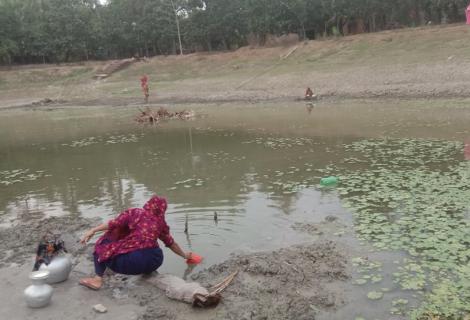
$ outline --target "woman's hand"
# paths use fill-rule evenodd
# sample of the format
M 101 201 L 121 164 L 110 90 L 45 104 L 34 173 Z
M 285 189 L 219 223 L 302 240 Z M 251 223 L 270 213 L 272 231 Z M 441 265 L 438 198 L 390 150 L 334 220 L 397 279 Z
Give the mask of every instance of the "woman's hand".
M 188 252 L 186 253 L 185 254 L 185 259 L 187 259 L 187 260 L 192 258 L 192 252 Z
M 86 232 L 86 233 L 82 239 L 79 241 L 83 244 L 86 244 L 95 234 L 95 233 L 108 230 L 108 223 L 104 223 L 100 225 Z
M 94 235 L 95 234 L 95 230 L 94 229 L 90 229 L 92 230 L 87 231 L 84 236 L 81 240 L 80 242 L 85 245 Z

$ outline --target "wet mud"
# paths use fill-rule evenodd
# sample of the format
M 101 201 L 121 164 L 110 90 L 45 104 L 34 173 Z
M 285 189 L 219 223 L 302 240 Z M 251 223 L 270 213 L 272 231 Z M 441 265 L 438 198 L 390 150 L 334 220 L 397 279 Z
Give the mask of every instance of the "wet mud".
M 275 251 L 242 255 L 237 255 L 222 263 L 213 266 L 192 276 L 190 279 L 209 287 L 235 271 L 239 272 L 233 283 L 223 292 L 223 301 L 217 308 L 210 310 L 197 310 L 190 307 L 169 301 L 156 287 L 146 291 L 140 291 L 134 298 L 141 305 L 147 305 L 146 310 L 140 319 L 261 319 L 314 319 L 317 312 L 334 310 L 345 303 L 345 298 L 340 291 L 336 290 L 336 284 L 346 281 L 350 278 L 347 255 L 344 247 L 331 241 L 322 241 L 312 244 L 290 247 Z M 149 278 L 146 282 L 151 283 Z
M 28 218 L 20 216 L 19 220 L 17 220 L 14 226 L 0 228 L 0 268 L 15 265 L 22 265 L 30 263 L 32 268 L 35 254 L 37 246 L 42 236 L 49 232 L 56 234 L 60 234 L 66 245 L 66 250 L 75 257 L 83 253 L 85 249 L 78 241 L 85 230 L 98 221 L 94 219 L 87 219 L 80 217 L 52 217 L 44 219 L 28 215 Z

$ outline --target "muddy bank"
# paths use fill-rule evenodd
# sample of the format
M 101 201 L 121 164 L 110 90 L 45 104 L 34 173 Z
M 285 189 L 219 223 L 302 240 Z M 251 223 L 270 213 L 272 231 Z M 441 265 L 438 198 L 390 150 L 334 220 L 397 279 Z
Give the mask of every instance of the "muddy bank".
M 191 279 L 208 287 L 215 284 L 235 270 L 240 271 L 234 281 L 223 294 L 223 301 L 217 308 L 210 310 L 199 310 L 193 309 L 189 306 L 169 300 L 161 291 L 152 285 L 152 278 L 136 281 L 143 281 L 147 283 L 140 288 L 130 291 L 127 287 L 135 285 L 135 279 L 124 279 L 130 283 L 126 285 L 119 285 L 120 280 L 116 277 L 108 288 L 108 293 L 116 296 L 123 295 L 128 296 L 146 309 L 140 319 L 280 319 L 315 319 L 315 315 L 321 311 L 332 311 L 346 303 L 341 291 L 335 289 L 336 285 L 349 279 L 348 262 L 345 249 L 336 243 L 329 241 L 322 241 L 318 243 L 282 249 L 277 251 L 235 256 L 227 261 L 213 266 L 192 276 Z
M 223 294 L 223 301 L 214 309 L 195 309 L 189 305 L 170 300 L 152 282 L 152 277 L 146 278 L 139 276 L 130 277 L 117 275 L 107 276 L 105 287 L 99 291 L 93 291 L 79 286 L 78 281 L 85 273 L 92 271 L 92 264 L 87 253 L 78 258 L 79 263 L 75 265 L 68 281 L 54 285 L 54 295 L 51 305 L 45 308 L 36 310 L 25 307 L 22 297 L 22 292 L 29 284 L 28 275 L 31 270 L 29 264 L 14 267 L 0 268 L 0 279 L 4 285 L 0 291 L 2 314 L 8 319 L 34 319 L 38 320 L 66 318 L 70 320 L 99 320 L 115 319 L 130 320 L 169 319 L 173 320 L 236 319 L 315 319 L 317 314 L 332 312 L 343 305 L 346 298 L 338 288 L 350 277 L 344 249 L 331 242 L 320 243 L 294 247 L 271 252 L 236 256 L 223 263 L 214 266 L 193 276 L 194 280 L 208 286 L 215 284 L 233 270 L 239 270 L 239 275 Z M 100 303 L 108 309 L 106 314 L 99 314 L 93 311 L 93 306 Z
M 286 248 L 270 252 L 235 255 L 228 260 L 188 277 L 188 280 L 197 281 L 208 288 L 236 270 L 240 273 L 223 294 L 223 300 L 217 308 L 206 310 L 195 309 L 186 304 L 170 300 L 153 283 L 154 277 L 128 276 L 118 275 L 111 273 L 107 274 L 104 288 L 96 293 L 77 285 L 81 277 L 91 274 L 93 267 L 91 259 L 92 245 L 84 247 L 77 243 L 83 232 L 98 221 L 74 216 L 44 218 L 43 214 L 39 212 L 34 215 L 19 215 L 17 220 L 10 226 L 0 229 L 0 280 L 6 283 L 0 292 L 4 312 L 11 319 L 53 319 L 62 312 L 67 312 L 67 319 L 135 319 L 145 320 L 152 319 L 188 319 L 192 320 L 205 319 L 314 319 L 319 312 L 325 313 L 331 312 L 344 305 L 347 298 L 339 288 L 350 278 L 350 274 L 348 250 L 342 244 L 324 239 L 314 243 Z M 73 270 L 68 281 L 54 286 L 55 294 L 51 306 L 40 310 L 33 310 L 26 308 L 21 297 L 22 291 L 29 284 L 28 275 L 31 269 L 35 249 L 40 236 L 48 231 L 60 233 L 73 259 Z M 108 310 L 108 314 L 98 314 L 92 311 L 92 306 L 102 302 Z M 187 275 L 193 271 L 188 267 Z M 325 224 L 335 223 L 327 220 Z
M 12 227 L 4 228 L 0 228 L 0 267 L 10 266 L 11 264 L 17 265 L 30 264 L 32 268 L 35 251 L 39 242 L 41 237 L 49 231 L 60 234 L 65 242 L 67 250 L 74 256 L 84 253 L 84 248 L 79 245 L 78 241 L 85 230 L 95 223 L 96 225 L 96 220 L 77 217 L 63 216 L 65 217 L 54 217 L 42 219 L 42 214 L 34 215 L 29 214 L 27 215 L 19 215 L 18 219 Z
M 206 94 L 199 96 L 197 92 L 191 93 L 187 96 L 179 94 L 177 95 L 169 94 L 153 99 L 147 104 L 137 97 L 131 98 L 110 98 L 88 99 L 53 100 L 48 98 L 40 99 L 34 99 L 25 103 L 18 101 L 0 102 L 0 110 L 21 109 L 29 109 L 33 110 L 40 109 L 52 110 L 70 107 L 101 107 L 105 106 L 114 107 L 132 107 L 139 106 L 158 107 L 165 105 L 207 104 L 218 105 L 234 103 L 246 104 L 269 103 L 294 103 L 299 102 L 312 103 L 303 98 L 300 88 L 294 88 L 288 92 L 282 93 L 278 92 L 268 93 L 264 90 L 256 91 L 243 92 L 228 94 L 222 97 Z M 433 87 L 428 90 L 407 90 L 406 92 L 402 90 L 390 89 L 372 91 L 368 90 L 359 92 L 326 92 L 320 95 L 318 100 L 314 101 L 315 104 L 320 103 L 335 103 L 345 101 L 353 101 L 366 99 L 372 101 L 387 101 L 387 99 L 418 100 L 429 99 L 446 101 L 450 99 L 465 99 L 470 97 L 470 92 L 465 92 L 457 90 L 435 90 Z M 54 101 L 44 103 L 48 100 Z

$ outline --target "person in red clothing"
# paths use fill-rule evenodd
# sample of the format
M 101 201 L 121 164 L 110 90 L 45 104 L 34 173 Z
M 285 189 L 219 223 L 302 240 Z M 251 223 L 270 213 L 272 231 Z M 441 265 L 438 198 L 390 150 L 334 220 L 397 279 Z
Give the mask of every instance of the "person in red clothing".
M 135 208 L 124 211 L 117 218 L 89 230 L 80 241 L 85 245 L 97 232 L 105 231 L 104 235 L 99 238 L 95 245 L 94 260 L 96 277 L 80 279 L 80 284 L 95 290 L 102 288 L 104 271 L 108 268 L 117 273 L 131 275 L 148 274 L 158 269 L 163 261 L 163 253 L 158 244 L 157 239 L 161 241 L 175 253 L 185 259 L 191 259 L 191 253 L 185 253 L 174 240 L 170 233 L 170 229 L 165 220 L 165 214 L 167 207 L 167 200 L 154 195 L 142 208 Z
M 144 74 L 141 78 L 140 80 L 141 82 L 141 87 L 144 94 L 145 103 L 148 103 L 149 93 L 148 76 Z

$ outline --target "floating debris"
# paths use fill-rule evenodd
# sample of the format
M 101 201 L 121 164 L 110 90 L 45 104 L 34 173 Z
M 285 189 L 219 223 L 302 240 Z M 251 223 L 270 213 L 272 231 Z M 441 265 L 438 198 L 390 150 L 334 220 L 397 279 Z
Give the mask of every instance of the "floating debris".
M 140 113 L 135 119 L 137 122 L 141 123 L 158 124 L 160 121 L 165 120 L 175 119 L 184 120 L 188 120 L 194 118 L 195 114 L 193 110 L 186 110 L 174 112 L 175 113 L 169 112 L 165 107 L 161 107 L 156 112 L 148 108 Z
M 335 186 L 338 182 L 338 178 L 334 176 L 329 176 L 331 177 L 326 177 L 321 179 L 320 181 L 320 185 L 323 186 L 327 187 L 328 186 Z

